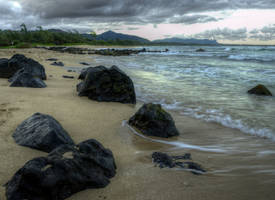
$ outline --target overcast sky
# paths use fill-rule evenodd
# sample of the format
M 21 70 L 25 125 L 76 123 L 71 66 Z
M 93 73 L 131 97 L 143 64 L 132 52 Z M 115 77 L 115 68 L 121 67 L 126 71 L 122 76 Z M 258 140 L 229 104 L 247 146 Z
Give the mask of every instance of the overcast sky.
M 77 30 L 80 32 L 89 32 L 93 30 L 98 34 L 108 30 L 124 33 L 137 35 L 151 40 L 169 37 L 189 37 L 213 39 L 226 43 L 242 43 L 275 44 L 275 0 L 16 0 L 0 0 L 0 29 L 18 29 L 20 24 L 25 23 L 28 28 L 35 28 L 41 25 L 44 29 L 51 28 L 56 28 L 68 30 Z

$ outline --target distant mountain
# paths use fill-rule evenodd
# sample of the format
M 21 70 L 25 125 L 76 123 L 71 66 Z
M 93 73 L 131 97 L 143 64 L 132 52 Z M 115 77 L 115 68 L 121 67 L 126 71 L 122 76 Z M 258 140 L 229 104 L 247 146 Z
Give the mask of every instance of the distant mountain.
M 137 41 L 143 43 L 149 43 L 150 41 L 144 38 L 143 38 L 136 36 L 124 34 L 118 33 L 112 31 L 108 31 L 96 36 L 96 40 L 102 40 L 106 41 L 113 40 L 124 40 Z M 94 39 L 92 35 L 88 34 L 81 34 L 85 37 L 92 40 Z
M 167 39 L 158 40 L 154 40 L 153 43 L 167 43 L 184 44 L 189 44 L 206 45 L 216 45 L 220 44 L 215 40 L 201 39 L 196 39 L 192 38 L 190 39 L 174 38 L 165 38 Z

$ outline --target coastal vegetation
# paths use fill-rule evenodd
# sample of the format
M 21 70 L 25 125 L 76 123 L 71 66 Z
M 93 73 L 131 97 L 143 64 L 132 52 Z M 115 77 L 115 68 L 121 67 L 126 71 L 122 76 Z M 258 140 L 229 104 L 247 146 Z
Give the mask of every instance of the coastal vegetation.
M 140 45 L 142 42 L 131 40 L 122 40 L 118 39 L 110 40 L 99 40 L 95 39 L 95 34 L 91 34 L 90 38 L 84 36 L 77 31 L 66 32 L 58 29 L 53 29 L 45 30 L 39 25 L 36 30 L 28 30 L 25 24 L 20 25 L 20 30 L 0 30 L 0 48 L 29 48 L 41 45 L 53 46 L 58 45 L 69 45 L 67 46 L 80 44 L 99 45 Z
M 49 46 L 64 45 L 68 46 L 85 44 L 90 45 L 96 45 L 113 46 L 117 45 L 124 46 L 152 45 L 162 45 L 184 45 L 188 44 L 197 45 L 217 45 L 216 41 L 204 40 L 199 40 L 193 39 L 187 40 L 179 39 L 175 41 L 166 39 L 167 40 L 162 40 L 150 41 L 146 39 L 136 36 L 118 33 L 112 31 L 108 31 L 104 33 L 98 35 L 94 32 L 87 34 L 80 34 L 77 30 L 71 31 L 65 31 L 58 29 L 52 29 L 44 30 L 41 26 L 37 26 L 35 30 L 29 30 L 24 23 L 20 25 L 20 30 L 0 30 L 0 48 L 30 48 L 38 46 Z

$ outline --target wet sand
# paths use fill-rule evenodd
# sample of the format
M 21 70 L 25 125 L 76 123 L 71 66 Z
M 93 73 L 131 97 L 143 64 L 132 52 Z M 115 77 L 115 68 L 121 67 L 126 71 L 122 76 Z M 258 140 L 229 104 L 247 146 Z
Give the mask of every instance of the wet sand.
M 207 199 L 211 200 L 230 199 L 274 199 L 275 192 L 273 189 L 275 185 L 275 162 L 274 154 L 275 150 L 274 143 L 267 140 L 246 135 L 236 130 L 223 127 L 217 124 L 204 122 L 172 113 L 182 136 L 164 141 L 168 142 L 175 141 L 204 147 L 208 149 L 215 148 L 221 149 L 226 152 L 218 153 L 185 148 L 176 148 L 176 146 L 149 141 L 136 135 L 126 126 L 122 126 L 122 122 L 134 114 L 140 104 L 135 106 L 116 103 L 101 103 L 89 100 L 85 97 L 78 97 L 76 91 L 77 79 L 64 79 L 61 75 L 72 75 L 77 77 L 76 73 L 68 72 L 61 67 L 51 66 L 47 58 L 56 58 L 63 62 L 65 66 L 84 67 L 79 62 L 92 62 L 93 56 L 83 55 L 64 54 L 40 49 L 15 50 L 0 50 L 0 58 L 9 58 L 16 53 L 21 53 L 36 60 L 44 65 L 48 78 L 45 82 L 48 87 L 43 89 L 25 88 L 10 88 L 7 79 L 0 79 L 0 158 L 1 162 L 0 169 L 0 185 L 4 185 L 13 175 L 16 171 L 32 158 L 45 155 L 43 152 L 19 146 L 13 141 L 12 134 L 16 127 L 24 120 L 36 112 L 49 114 L 56 118 L 68 132 L 76 143 L 92 138 L 96 139 L 113 152 L 118 167 L 116 176 L 111 179 L 111 183 L 106 188 L 86 190 L 78 193 L 67 199 L 74 200 L 99 199 L 124 200 L 156 200 Z M 177 155 L 190 152 L 194 161 L 202 165 L 209 173 L 200 176 L 194 175 L 187 171 L 172 169 L 160 169 L 151 162 L 151 154 L 155 151 L 163 151 Z M 5 187 L 0 187 L 0 200 L 5 199 Z

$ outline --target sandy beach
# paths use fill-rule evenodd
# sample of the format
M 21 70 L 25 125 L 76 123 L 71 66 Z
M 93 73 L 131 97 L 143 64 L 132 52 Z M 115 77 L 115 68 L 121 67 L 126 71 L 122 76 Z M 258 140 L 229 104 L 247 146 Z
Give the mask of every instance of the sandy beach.
M 39 49 L 2 49 L 0 53 L 0 58 L 8 58 L 17 53 L 23 54 L 27 57 L 33 58 L 45 67 L 48 78 L 45 82 L 48 88 L 39 89 L 29 88 L 10 88 L 7 79 L 0 79 L 0 158 L 1 162 L 0 169 L 0 185 L 3 186 L 13 175 L 19 169 L 29 160 L 36 157 L 46 155 L 45 153 L 17 145 L 13 140 L 12 135 L 17 126 L 24 120 L 37 112 L 51 115 L 60 122 L 76 143 L 92 138 L 96 139 L 113 152 L 117 166 L 117 173 L 106 188 L 86 190 L 78 193 L 67 199 L 74 200 L 103 199 L 118 200 L 179 200 L 184 199 L 189 200 L 205 199 L 209 200 L 250 199 L 274 199 L 275 173 L 260 169 L 264 166 L 275 166 L 275 159 L 273 154 L 256 154 L 267 149 L 275 152 L 274 143 L 264 139 L 246 135 L 237 130 L 224 127 L 215 123 L 209 123 L 172 113 L 178 128 L 184 137 L 184 141 L 174 138 L 165 141 L 178 141 L 198 146 L 210 146 L 214 143 L 218 143 L 221 138 L 228 137 L 228 145 L 243 146 L 238 152 L 231 151 L 224 147 L 227 151 L 222 153 L 179 148 L 172 145 L 153 142 L 137 136 L 126 126 L 122 126 L 124 120 L 128 120 L 142 104 L 130 105 L 118 103 L 108 103 L 92 101 L 85 97 L 78 97 L 76 88 L 78 73 L 68 72 L 64 68 L 50 65 L 48 58 L 56 58 L 64 63 L 66 67 L 83 67 L 79 62 L 93 63 L 93 55 L 78 55 L 61 53 Z M 191 153 L 194 161 L 200 164 L 206 169 L 208 173 L 198 176 L 187 171 L 172 169 L 161 169 L 155 166 L 152 162 L 151 156 L 154 151 L 170 152 L 176 154 Z M 0 199 L 5 200 L 5 188 L 0 186 Z M 76 76 L 74 79 L 64 79 L 62 75 Z M 257 140 L 261 140 L 261 146 L 257 145 Z

